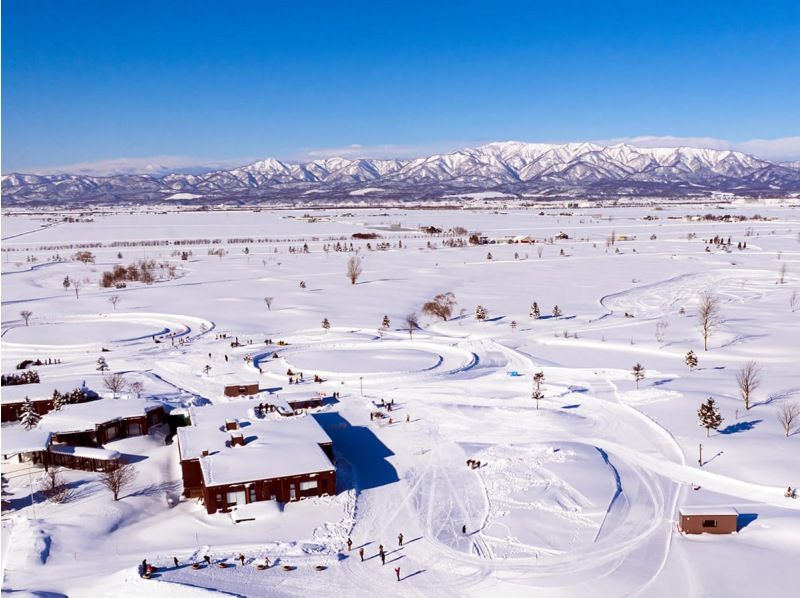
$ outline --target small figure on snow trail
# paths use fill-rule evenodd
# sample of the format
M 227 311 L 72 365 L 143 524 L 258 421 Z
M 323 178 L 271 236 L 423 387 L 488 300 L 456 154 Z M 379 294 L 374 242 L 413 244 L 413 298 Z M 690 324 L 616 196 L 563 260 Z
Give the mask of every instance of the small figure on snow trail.
M 350 551 L 352 547 L 352 539 L 348 537 L 347 542 L 346 541 L 348 551 Z
M 396 567 L 395 570 L 396 575 L 398 583 L 400 580 L 400 567 Z
M 385 565 L 386 560 L 386 556 L 385 552 L 381 552 L 380 554 L 381 562 L 382 560 L 382 565 Z
M 177 569 L 179 566 L 179 559 L 178 561 L 177 557 L 173 557 L 174 565 Z
M 239 557 L 240 563 L 241 561 L 242 566 L 244 566 L 245 560 L 245 556 L 242 554 L 240 554 Z
M 398 534 L 398 540 L 399 546 L 403 547 L 403 542 L 404 536 L 402 532 Z
M 209 555 L 205 555 L 203 558 L 205 562 L 209 565 L 211 564 L 211 559 Z
M 467 527 L 465 523 L 463 526 L 462 524 L 462 534 L 466 535 L 467 533 Z
M 364 559 L 364 547 L 359 548 L 359 553 L 360 559 L 363 563 Z

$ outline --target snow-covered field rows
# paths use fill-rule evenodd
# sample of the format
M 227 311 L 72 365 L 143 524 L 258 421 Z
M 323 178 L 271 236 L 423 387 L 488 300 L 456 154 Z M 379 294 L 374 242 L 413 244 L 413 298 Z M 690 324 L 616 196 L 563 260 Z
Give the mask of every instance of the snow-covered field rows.
M 799 592 L 795 565 L 800 557 L 800 500 L 783 497 L 787 486 L 800 486 L 800 430 L 786 436 L 777 416 L 781 406 L 800 402 L 800 295 L 800 209 L 778 205 L 667 206 L 654 207 L 506 210 L 360 210 L 294 211 L 95 214 L 92 222 L 45 222 L 41 216 L 2 215 L 2 372 L 8 374 L 24 359 L 61 359 L 61 363 L 37 368 L 43 382 L 78 381 L 102 391 L 97 361 L 102 354 L 113 371 L 144 384 L 143 398 L 161 401 L 172 408 L 225 402 L 220 386 L 254 380 L 287 396 L 341 393 L 315 415 L 333 440 L 337 457 L 338 495 L 290 503 L 269 518 L 235 524 L 224 514 L 208 515 L 196 500 L 167 503 L 183 489 L 176 444 L 152 435 L 107 443 L 136 464 L 136 482 L 116 503 L 91 472 L 68 471 L 76 495 L 64 505 L 46 501 L 35 489 L 42 472 L 12 458 L 4 461 L 3 555 L 3 590 L 57 596 L 201 596 L 214 592 L 246 596 L 348 595 L 463 596 L 786 596 Z M 741 514 L 738 534 L 690 536 L 675 531 L 681 506 L 733 507 Z M 102 272 L 142 259 L 174 264 L 173 276 L 150 284 L 129 281 L 124 288 L 100 288 Z M 444 247 L 454 236 L 419 233 L 420 226 L 459 227 L 498 240 L 522 235 L 553 242 Z M 720 317 L 704 348 L 696 311 L 703 292 L 719 300 Z M 751 359 L 762 367 L 762 381 L 745 410 L 735 373 Z M 458 302 L 447 322 L 421 313 L 422 303 L 450 291 Z M 709 436 L 698 424 L 698 407 L 713 396 L 724 420 Z M 185 564 L 207 554 L 236 566 L 194 570 Z M 205 239 L 211 244 L 122 246 L 121 242 Z M 369 417 L 381 399 L 395 402 L 392 422 Z M 139 579 L 136 566 L 144 559 L 164 567 L 152 580 Z M 347 261 L 357 254 L 364 270 L 355 285 L 346 278 Z M 715 222 L 685 218 L 704 214 L 748 216 L 743 222 Z M 70 259 L 81 244 L 95 244 L 93 264 Z M 539 404 L 531 399 L 535 372 L 544 373 Z M 285 372 L 303 370 L 306 383 L 288 386 Z M 264 556 L 294 569 L 257 569 Z M 684 361 L 690 349 L 700 361 L 692 372 Z M 375 556 L 380 543 L 388 549 L 386 567 Z M 405 316 L 416 311 L 420 323 L 410 331 Z M 631 369 L 642 364 L 645 376 L 637 385 Z M 715 236 L 732 241 L 728 247 L 705 242 Z M 350 235 L 371 232 L 380 238 L 360 241 Z M 474 318 L 478 304 L 489 312 L 483 322 Z M 338 242 L 355 251 L 323 250 Z M 542 310 L 540 319 L 529 315 L 533 301 Z M 363 545 L 368 560 L 362 563 L 355 550 Z M 464 465 L 468 458 L 482 462 L 477 470 Z M 83 285 L 63 287 L 65 277 Z M 32 311 L 27 326 L 20 312 Z

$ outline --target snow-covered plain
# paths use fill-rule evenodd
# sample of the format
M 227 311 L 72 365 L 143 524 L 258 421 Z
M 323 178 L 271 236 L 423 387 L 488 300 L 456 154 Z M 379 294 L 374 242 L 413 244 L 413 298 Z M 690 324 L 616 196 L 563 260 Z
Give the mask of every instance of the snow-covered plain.
M 10 508 L 3 510 L 3 591 L 60 596 L 204 596 L 214 592 L 246 596 L 350 595 L 531 596 L 784 596 L 799 593 L 795 565 L 800 557 L 800 501 L 783 497 L 787 485 L 800 486 L 800 431 L 786 438 L 776 416 L 782 402 L 800 402 L 800 309 L 789 309 L 800 275 L 800 209 L 778 205 L 664 206 L 657 207 L 422 211 L 376 210 L 287 211 L 94 214 L 93 222 L 47 223 L 40 215 L 2 215 L 2 372 L 9 373 L 23 358 L 61 358 L 61 364 L 36 367 L 44 383 L 81 380 L 102 391 L 96 360 L 103 354 L 112 370 L 144 384 L 142 399 L 160 401 L 172 408 L 223 403 L 222 384 L 255 380 L 286 398 L 341 393 L 313 415 L 334 440 L 339 493 L 265 511 L 260 520 L 235 524 L 224 514 L 209 515 L 195 500 L 166 501 L 182 491 L 177 447 L 156 434 L 107 443 L 136 464 L 136 483 L 115 503 L 93 473 L 67 471 L 76 495 L 66 504 L 49 503 L 30 489 L 42 472 L 10 459 L 2 464 Z M 736 535 L 686 536 L 675 531 L 680 506 L 734 507 L 741 515 Z M 102 271 L 143 258 L 173 261 L 179 268 L 174 280 L 102 290 L 97 283 Z M 541 241 L 565 232 L 570 238 L 549 243 L 443 247 L 447 237 L 411 232 L 420 226 L 463 227 L 494 239 L 529 236 Z M 459 301 L 449 322 L 423 316 L 411 335 L 403 320 L 435 295 L 450 290 Z M 698 296 L 712 291 L 721 301 L 721 321 L 704 348 L 695 316 Z M 734 374 L 750 358 L 763 365 L 763 381 L 749 410 L 743 409 Z M 716 398 L 725 421 L 708 437 L 697 421 L 697 407 L 709 396 Z M 337 240 L 358 249 L 364 272 L 354 286 L 344 275 L 351 253 L 322 250 Z M 95 263 L 47 262 L 56 253 L 68 258 L 75 250 L 64 245 L 94 242 Z M 740 222 L 695 221 L 684 217 L 708 213 L 770 217 Z M 112 246 L 116 242 L 205 239 L 211 244 Z M 233 566 L 192 569 L 187 563 L 206 554 Z M 163 568 L 150 580 L 139 579 L 136 568 L 143 558 Z M 541 404 L 531 401 L 532 373 L 545 375 Z M 370 419 L 381 399 L 395 403 L 391 418 Z M 64 277 L 86 281 L 78 296 L 62 287 Z M 288 386 L 286 368 L 304 371 L 306 383 Z M 703 241 L 716 235 L 733 240 L 730 252 Z M 689 372 L 683 358 L 690 348 L 699 356 L 699 368 Z M 639 361 L 647 371 L 638 389 L 630 370 Z M 378 232 L 382 238 L 368 241 L 350 239 L 355 232 Z M 257 569 L 264 556 L 290 568 Z M 485 322 L 473 318 L 478 303 L 489 311 Z M 375 555 L 381 542 L 388 551 L 386 567 Z M 541 319 L 528 317 L 533 300 L 543 310 Z M 34 312 L 27 327 L 20 317 L 22 309 Z M 465 460 L 481 460 L 482 468 L 469 469 Z M 385 314 L 391 321 L 388 331 L 379 330 Z M 185 262 L 172 252 L 192 250 Z M 222 247 L 229 252 L 221 257 L 207 252 Z M 231 238 L 268 241 L 230 243 Z M 383 240 L 391 250 L 373 250 Z

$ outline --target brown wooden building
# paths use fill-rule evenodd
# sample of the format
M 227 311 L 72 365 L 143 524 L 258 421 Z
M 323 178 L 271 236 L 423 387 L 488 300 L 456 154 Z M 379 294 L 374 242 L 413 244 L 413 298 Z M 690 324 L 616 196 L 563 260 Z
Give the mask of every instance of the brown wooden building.
M 98 447 L 117 439 L 143 435 L 147 435 L 152 427 L 166 422 L 166 414 L 161 404 L 136 400 L 114 399 L 103 399 L 80 405 L 69 405 L 47 416 L 44 424 L 53 431 L 53 441 L 75 446 Z
M 45 464 L 87 471 L 110 471 L 117 468 L 120 464 L 121 454 L 117 451 L 91 447 L 73 446 L 62 444 L 50 445 L 48 452 L 45 453 Z
M 738 532 L 738 513 L 735 509 L 723 507 L 682 507 L 680 511 L 680 518 L 679 527 L 682 532 L 688 534 L 700 534 L 704 533 L 719 534 L 729 534 Z
M 249 396 L 259 394 L 259 384 L 257 383 L 253 383 L 238 385 L 226 385 L 224 388 L 224 395 L 228 397 Z
M 209 514 L 219 511 L 225 512 L 240 505 L 269 500 L 285 503 L 309 497 L 336 493 L 336 472 L 333 460 L 332 440 L 313 418 L 300 416 L 271 419 L 254 416 L 252 403 L 244 401 L 189 409 L 191 426 L 178 428 L 178 449 L 184 485 L 184 496 L 202 498 Z

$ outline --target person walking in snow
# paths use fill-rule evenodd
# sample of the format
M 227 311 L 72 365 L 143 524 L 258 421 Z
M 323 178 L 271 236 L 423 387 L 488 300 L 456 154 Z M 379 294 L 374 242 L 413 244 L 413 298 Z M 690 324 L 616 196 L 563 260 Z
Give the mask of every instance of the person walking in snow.
M 173 557 L 174 565 L 177 569 L 179 566 L 179 559 L 178 561 L 177 557 Z
M 348 537 L 347 542 L 346 541 L 348 551 L 350 551 L 352 547 L 352 539 Z
M 398 534 L 398 540 L 399 546 L 403 547 L 403 542 L 404 536 L 402 532 Z
M 380 553 L 380 557 L 382 562 L 382 565 L 385 565 L 386 560 L 386 556 L 385 552 L 381 551 Z
M 240 554 L 239 557 L 240 563 L 241 561 L 242 566 L 244 566 L 245 560 L 245 556 L 242 554 Z
M 467 533 L 467 527 L 465 523 L 463 526 L 462 524 L 462 534 L 466 535 Z
M 206 555 L 203 557 L 205 562 L 210 566 L 211 564 L 211 559 L 209 555 Z
M 395 570 L 396 575 L 398 583 L 400 580 L 400 567 L 396 567 Z
M 364 560 L 364 547 L 362 546 L 359 550 L 359 554 L 361 562 L 365 561 Z

